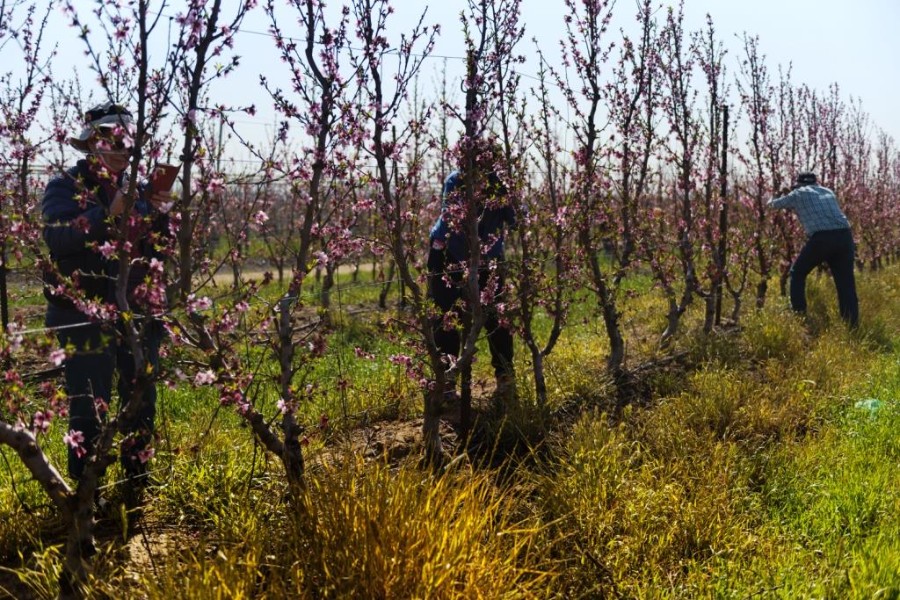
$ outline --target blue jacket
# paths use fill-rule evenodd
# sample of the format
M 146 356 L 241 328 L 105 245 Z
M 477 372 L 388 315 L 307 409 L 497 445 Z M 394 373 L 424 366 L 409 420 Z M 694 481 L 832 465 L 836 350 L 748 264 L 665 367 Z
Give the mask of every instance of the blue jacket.
M 441 213 L 431 230 L 429 238 L 431 247 L 445 246 L 450 260 L 457 262 L 467 260 L 469 253 L 465 233 L 459 230 L 461 223 L 453 227 L 448 223 L 447 212 L 451 204 L 458 204 L 462 199 L 463 175 L 458 171 L 453 171 L 445 181 L 442 192 L 442 208 Z M 504 224 L 510 227 L 515 227 L 515 211 L 507 202 L 501 202 L 495 207 L 479 206 L 478 229 L 479 239 L 483 245 L 494 239 L 494 244 L 481 255 L 485 258 L 502 258 L 504 254 Z M 489 183 L 496 188 L 496 195 L 504 196 L 507 191 L 495 174 L 491 173 L 489 177 Z
M 118 263 L 117 259 L 106 259 L 89 245 L 94 242 L 101 244 L 114 238 L 108 222 L 111 189 L 101 184 L 91 171 L 87 159 L 82 159 L 74 166 L 48 183 L 42 200 L 43 238 L 50 252 L 50 258 L 62 275 L 69 277 L 75 274 L 75 285 L 90 299 L 113 302 Z M 45 270 L 45 295 L 49 303 L 48 320 L 52 320 L 50 314 L 62 311 L 77 311 L 69 299 L 52 295 L 48 290 L 59 283 L 54 273 Z M 148 258 L 156 255 L 146 232 L 134 232 L 135 253 Z M 129 289 L 133 289 L 145 276 L 146 269 L 132 267 L 129 279 Z M 149 203 L 140 194 L 134 209 L 140 215 L 150 215 Z M 153 228 L 158 230 L 165 220 L 157 218 Z

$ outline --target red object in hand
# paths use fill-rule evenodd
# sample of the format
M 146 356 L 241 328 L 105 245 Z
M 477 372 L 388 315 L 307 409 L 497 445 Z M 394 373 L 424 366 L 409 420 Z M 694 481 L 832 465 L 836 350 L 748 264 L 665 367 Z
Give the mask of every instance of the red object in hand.
M 162 163 L 157 165 L 150 179 L 149 186 L 150 196 L 160 192 L 167 192 L 171 189 L 178 175 L 180 169 L 179 165 L 163 164 Z

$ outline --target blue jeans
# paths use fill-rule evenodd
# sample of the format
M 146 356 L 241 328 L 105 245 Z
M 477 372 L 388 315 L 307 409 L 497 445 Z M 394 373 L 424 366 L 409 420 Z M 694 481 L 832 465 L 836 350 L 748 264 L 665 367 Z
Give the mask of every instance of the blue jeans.
M 71 346 L 75 349 L 64 362 L 65 387 L 69 403 L 69 429 L 81 432 L 84 436 L 83 448 L 88 452 L 80 458 L 74 448 L 68 449 L 68 473 L 75 480 L 80 478 L 100 430 L 101 420 L 105 416 L 98 407 L 95 399 L 99 398 L 109 406 L 111 402 L 113 375 L 118 372 L 117 388 L 121 411 L 132 396 L 135 374 L 133 355 L 119 332 L 95 323 L 86 323 L 82 314 L 75 310 L 50 306 L 45 323 L 50 327 L 65 327 L 56 331 L 61 347 Z M 127 476 L 135 476 L 146 472 L 146 466 L 138 459 L 138 454 L 150 444 L 154 428 L 157 395 L 155 383 L 149 383 L 143 391 L 144 407 L 134 419 L 125 423 L 125 433 L 134 435 L 123 444 L 120 460 Z M 159 346 L 163 331 L 160 323 L 154 321 L 148 324 L 143 336 L 145 358 L 157 371 L 159 363 Z
M 790 296 L 792 309 L 800 313 L 805 313 L 807 308 L 805 285 L 808 274 L 816 267 L 824 263 L 828 265 L 836 287 L 841 317 L 854 329 L 858 324 L 859 318 L 858 300 L 855 286 L 854 269 L 854 243 L 851 231 L 847 229 L 818 231 L 809 238 L 792 266 L 790 274 Z

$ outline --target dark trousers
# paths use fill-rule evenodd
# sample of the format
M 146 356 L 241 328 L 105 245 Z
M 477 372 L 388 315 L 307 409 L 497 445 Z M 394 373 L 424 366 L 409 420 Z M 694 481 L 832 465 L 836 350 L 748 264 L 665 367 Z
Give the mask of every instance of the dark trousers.
M 126 342 L 110 329 L 105 330 L 95 323 L 77 323 L 84 317 L 76 311 L 49 309 L 47 326 L 65 326 L 56 332 L 60 345 L 71 350 L 64 364 L 65 386 L 69 404 L 69 429 L 82 432 L 85 441 L 82 445 L 89 455 L 98 436 L 105 413 L 98 399 L 110 407 L 114 372 L 118 372 L 117 389 L 121 410 L 132 397 L 135 374 L 134 358 Z M 156 385 L 150 382 L 143 391 L 144 407 L 134 419 L 125 423 L 125 432 L 132 435 L 122 445 L 121 462 L 127 476 L 132 477 L 146 472 L 145 464 L 137 456 L 151 443 L 156 411 Z M 157 370 L 162 329 L 159 323 L 153 322 L 148 325 L 143 337 L 145 358 Z M 68 472 L 73 479 L 80 479 L 86 465 L 87 455 L 81 455 L 71 446 L 68 450 Z
M 429 282 L 428 286 L 429 296 L 444 313 L 452 313 L 461 318 L 466 317 L 462 304 L 464 285 L 462 270 L 447 270 L 446 252 L 442 250 L 430 249 L 428 261 Z M 484 326 L 491 356 L 491 363 L 497 377 L 513 375 L 513 340 L 511 331 L 506 327 L 501 326 L 496 304 L 502 302 L 503 294 L 499 293 L 494 296 L 492 303 L 484 307 L 486 317 Z M 444 318 L 435 318 L 433 325 L 436 344 L 441 353 L 455 357 L 459 355 L 461 347 L 461 335 L 456 327 L 444 328 Z M 479 273 L 479 289 L 484 290 L 491 279 L 489 270 L 483 268 Z M 494 279 L 498 290 L 504 290 L 504 281 L 502 273 L 499 269 Z
M 790 289 L 791 306 L 796 312 L 805 313 L 807 308 L 805 288 L 807 275 L 816 267 L 824 263 L 828 265 L 836 286 L 840 315 L 854 329 L 858 324 L 859 316 L 858 300 L 856 291 L 854 273 L 854 242 L 850 229 L 819 231 L 809 238 L 791 268 Z

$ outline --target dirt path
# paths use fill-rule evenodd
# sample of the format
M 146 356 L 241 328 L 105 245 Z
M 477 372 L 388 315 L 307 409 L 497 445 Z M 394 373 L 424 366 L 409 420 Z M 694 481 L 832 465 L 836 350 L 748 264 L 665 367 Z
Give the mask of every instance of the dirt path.
M 271 273 L 273 277 L 277 277 L 277 269 L 273 266 L 269 266 L 254 264 L 254 265 L 246 267 L 241 270 L 241 276 L 245 279 L 262 280 L 266 272 Z M 225 284 L 230 285 L 233 281 L 233 273 L 229 265 L 223 265 L 215 274 L 214 279 L 217 285 Z M 371 283 L 373 270 L 371 263 L 360 264 L 359 275 L 362 280 Z M 348 275 L 353 273 L 356 268 L 352 265 L 341 265 L 338 269 L 338 274 L 343 275 Z M 285 268 L 285 278 L 290 278 L 290 268 Z

